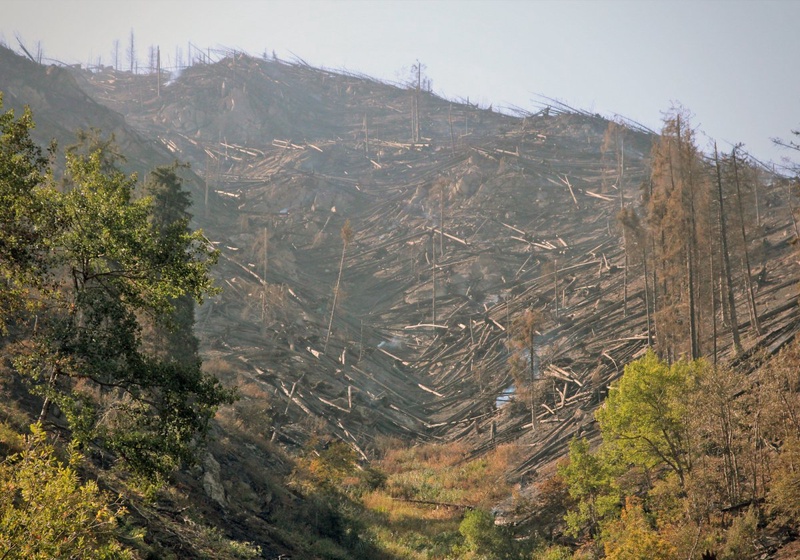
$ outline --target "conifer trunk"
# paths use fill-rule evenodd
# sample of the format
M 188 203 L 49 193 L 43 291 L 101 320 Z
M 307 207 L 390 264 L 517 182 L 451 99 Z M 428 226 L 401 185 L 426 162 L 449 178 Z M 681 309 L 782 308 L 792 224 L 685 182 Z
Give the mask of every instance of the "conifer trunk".
M 734 299 L 731 272 L 730 259 L 727 242 L 727 235 L 722 184 L 717 148 L 715 143 L 715 160 L 719 209 L 720 240 L 723 259 L 724 276 L 727 286 L 727 296 L 728 316 L 730 321 L 734 347 L 737 354 L 741 353 L 742 349 Z

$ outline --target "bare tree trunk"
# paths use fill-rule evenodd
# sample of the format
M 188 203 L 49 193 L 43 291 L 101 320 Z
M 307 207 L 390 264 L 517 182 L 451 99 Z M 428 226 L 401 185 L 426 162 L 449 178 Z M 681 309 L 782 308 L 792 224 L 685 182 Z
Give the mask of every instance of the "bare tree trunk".
M 156 55 L 157 77 L 157 97 L 160 97 L 161 77 L 161 63 L 160 50 L 160 46 L 156 46 Z
M 730 321 L 734 346 L 737 354 L 741 353 L 742 349 L 736 312 L 731 274 L 730 258 L 727 243 L 727 233 L 724 206 L 724 200 L 722 188 L 721 172 L 719 164 L 717 148 L 715 143 L 715 160 L 717 180 L 717 185 L 719 209 L 719 217 L 721 250 L 723 258 L 724 274 L 727 286 L 727 296 L 728 314 Z
M 444 257 L 444 249 L 443 245 L 444 235 L 444 196 L 445 184 L 442 182 L 440 185 L 440 234 L 439 238 L 440 244 L 440 257 Z
M 364 119 L 364 123 L 365 145 L 365 153 L 367 158 L 369 158 L 369 140 L 368 119 L 367 115 L 365 112 Z
M 554 259 L 554 286 L 555 308 L 555 316 L 557 319 L 559 315 L 558 296 L 558 268 L 557 261 L 558 260 Z
M 642 248 L 643 255 L 644 277 L 645 298 L 647 331 L 647 343 L 648 347 L 652 345 L 651 311 L 648 284 L 649 285 L 647 259 L 648 258 L 647 251 L 647 240 L 643 235 Z
M 762 333 L 758 317 L 757 307 L 755 302 L 752 281 L 752 275 L 749 257 L 749 250 L 747 244 L 747 239 L 744 220 L 744 216 L 736 155 L 735 147 L 732 152 L 732 156 L 739 214 L 744 251 L 744 261 L 746 269 L 745 278 L 751 317 L 752 322 L 757 334 L 761 335 Z
M 129 44 L 128 55 L 130 66 L 130 72 L 133 73 L 136 67 L 136 54 L 135 47 L 134 32 L 131 28 Z
M 623 238 L 624 260 L 623 292 L 623 316 L 627 318 L 627 309 L 628 287 L 628 251 L 627 236 L 625 227 L 623 225 Z
M 788 206 L 795 233 L 796 239 L 800 240 L 800 231 L 795 215 L 795 209 L 792 203 L 792 192 L 790 184 L 787 181 L 787 198 Z M 773 167 L 773 175 L 775 175 L 774 165 Z
M 432 263 L 432 282 L 433 286 L 432 295 L 432 323 L 437 326 L 436 301 L 436 263 L 435 242 L 434 233 L 431 233 L 431 241 Z
M 450 131 L 451 145 L 451 150 L 453 155 L 455 155 L 455 143 L 453 127 L 452 114 L 452 103 L 450 103 L 448 110 L 448 118 Z
M 714 253 L 713 250 L 709 252 L 709 261 L 710 275 L 712 286 L 711 292 L 712 324 L 713 366 L 717 367 L 717 356 L 718 352 L 717 337 L 717 312 L 715 290 L 713 289 L 713 285 L 715 276 L 714 271 Z
M 696 304 L 695 291 L 697 272 L 694 260 L 697 249 L 697 232 L 694 201 L 695 196 L 694 189 L 694 181 L 690 166 L 688 178 L 685 174 L 685 167 L 681 161 L 680 172 L 685 183 L 684 188 L 688 193 L 689 210 L 688 215 L 689 237 L 686 250 L 689 313 L 690 343 L 692 359 L 696 359 L 700 356 L 699 345 L 698 322 L 698 309 Z M 677 118 L 677 137 L 679 160 L 684 157 L 683 148 L 681 123 L 680 114 Z M 691 158 L 695 155 L 689 151 L 685 155 L 687 165 L 691 166 Z M 688 146 L 687 150 L 692 149 Z
M 328 328 L 324 345 L 323 354 L 326 353 L 332 329 L 332 325 L 339 293 L 341 280 L 343 272 L 343 268 L 345 257 L 347 247 L 352 237 L 352 232 L 348 219 L 343 227 L 341 233 L 343 244 L 342 252 L 340 262 L 340 266 L 336 284 L 334 290 L 334 297 L 332 305 Z
M 689 243 L 686 248 L 686 256 L 688 284 L 687 288 L 688 292 L 689 308 L 690 321 L 691 355 L 693 360 L 699 358 L 699 353 L 696 320 L 696 306 L 694 290 L 694 272 L 692 264 L 692 255 L 691 244 Z
M 655 236 L 651 234 L 652 252 L 653 263 L 652 272 L 653 298 L 653 341 L 657 340 L 658 332 L 659 334 L 658 315 L 658 305 L 659 301 L 658 296 L 658 282 L 656 254 Z
M 209 174 L 210 170 L 209 165 L 209 157 L 210 156 L 206 155 L 206 166 L 204 180 L 205 178 L 204 187 L 204 214 L 207 218 L 209 214 L 208 206 L 209 196 Z
M 623 184 L 624 174 L 624 137 L 620 138 L 621 145 L 619 155 L 618 183 L 618 187 L 620 195 L 620 211 L 624 206 L 624 188 Z

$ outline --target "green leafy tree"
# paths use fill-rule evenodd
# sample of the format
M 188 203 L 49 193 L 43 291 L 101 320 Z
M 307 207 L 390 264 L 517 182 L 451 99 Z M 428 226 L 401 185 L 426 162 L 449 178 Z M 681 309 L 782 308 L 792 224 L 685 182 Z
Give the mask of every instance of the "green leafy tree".
M 112 166 L 117 158 L 104 155 L 102 150 L 85 154 L 81 148 L 67 151 L 65 193 L 49 187 L 47 163 L 30 139 L 32 118 L 28 112 L 18 121 L 9 112 L 0 117 L 0 195 L 2 199 L 0 242 L 0 299 L 3 303 L 3 328 L 9 316 L 6 310 L 39 307 L 29 332 L 17 321 L 18 338 L 25 341 L 14 349 L 12 359 L 18 371 L 26 376 L 33 391 L 44 398 L 40 419 L 62 424 L 81 445 L 100 445 L 115 452 L 141 474 L 164 473 L 193 457 L 218 406 L 234 398 L 215 378 L 202 372 L 199 360 L 176 361 L 145 351 L 141 330 L 148 324 L 169 324 L 182 297 L 202 302 L 203 296 L 214 291 L 208 271 L 218 257 L 200 232 L 189 231 L 185 215 L 176 220 L 154 208 L 154 197 L 134 198 L 136 176 L 126 176 Z M 173 189 L 179 212 L 186 212 L 180 192 Z M 60 414 L 52 415 L 54 404 Z
M 31 112 L 27 107 L 20 118 L 16 119 L 13 110 L 2 112 L 2 92 L 0 92 L 0 334 L 8 334 L 8 323 L 36 303 L 31 294 L 32 290 L 43 287 L 49 246 L 48 239 L 55 222 L 53 218 L 53 190 L 48 188 L 49 181 L 48 162 L 42 151 L 29 137 L 34 124 Z
M 495 525 L 494 518 L 489 512 L 478 509 L 467 511 L 459 527 L 459 533 L 463 536 L 466 548 L 471 554 L 470 558 L 493 559 L 510 559 L 516 557 L 513 539 L 503 532 L 501 528 Z
M 67 153 L 67 172 L 74 187 L 64 195 L 60 217 L 64 227 L 55 241 L 57 263 L 67 280 L 62 288 L 57 310 L 49 316 L 49 328 L 40 339 L 38 360 L 28 363 L 28 370 L 46 398 L 41 418 L 47 417 L 49 403 L 54 401 L 65 414 L 74 433 L 81 442 L 96 441 L 109 446 L 139 472 L 163 473 L 192 458 L 198 435 L 202 436 L 217 406 L 232 399 L 216 379 L 201 372 L 199 362 L 164 361 L 143 352 L 140 335 L 143 321 L 169 318 L 175 309 L 174 302 L 185 295 L 198 301 L 213 288 L 207 270 L 217 259 L 200 232 L 190 232 L 185 226 L 168 228 L 153 219 L 152 198 L 133 199 L 135 179 L 116 171 L 105 172 L 101 152 L 95 152 L 86 158 Z
M 607 457 L 598 453 L 590 453 L 589 444 L 585 439 L 574 438 L 569 444 L 569 461 L 566 465 L 559 467 L 559 473 L 565 480 L 569 490 L 570 497 L 575 500 L 576 506 L 566 513 L 567 534 L 577 537 L 586 530 L 594 538 L 600 535 L 602 522 L 617 515 L 621 498 L 615 479 L 618 472 L 614 462 Z
M 116 504 L 91 481 L 81 483 L 76 471 L 79 455 L 73 452 L 67 465 L 58 460 L 41 427 L 34 425 L 24 450 L 0 463 L 0 559 L 48 560 L 58 558 L 124 559 L 133 557 L 131 553 L 120 545 L 114 538 L 118 519 L 126 512 Z
M 641 501 L 634 497 L 628 497 L 619 519 L 614 520 L 608 523 L 604 530 L 604 537 L 605 559 L 610 560 L 669 560 L 676 557 L 674 548 L 657 532 L 644 512 Z
M 144 186 L 145 193 L 152 198 L 151 223 L 161 243 L 167 246 L 179 241 L 190 232 L 189 223 L 192 217 L 189 211 L 191 204 L 191 194 L 183 189 L 183 182 L 177 171 L 187 166 L 176 163 L 172 165 L 158 167 L 149 174 Z M 151 336 L 154 341 L 152 345 L 159 356 L 181 362 L 198 361 L 198 341 L 193 332 L 195 303 L 190 294 L 185 294 L 172 301 L 173 312 L 163 317 L 152 327 Z
M 703 361 L 679 361 L 670 366 L 658 358 L 652 351 L 648 350 L 645 356 L 627 365 L 621 379 L 612 385 L 605 405 L 596 412 L 605 443 L 616 447 L 625 463 L 651 469 L 659 465 L 665 465 L 677 474 L 683 487 L 692 465 L 690 450 L 690 432 L 686 414 L 688 401 L 699 374 L 705 366 Z

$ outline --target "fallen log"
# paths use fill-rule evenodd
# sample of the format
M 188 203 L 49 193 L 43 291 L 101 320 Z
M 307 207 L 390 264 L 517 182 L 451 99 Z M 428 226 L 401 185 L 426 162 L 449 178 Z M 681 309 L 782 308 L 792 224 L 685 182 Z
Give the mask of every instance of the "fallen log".
M 453 509 L 470 510 L 474 509 L 475 506 L 463 504 L 455 504 L 451 503 L 441 502 L 426 500 L 410 499 L 404 498 L 394 497 L 393 500 L 394 501 L 424 505 L 429 505 L 439 507 L 444 507 Z

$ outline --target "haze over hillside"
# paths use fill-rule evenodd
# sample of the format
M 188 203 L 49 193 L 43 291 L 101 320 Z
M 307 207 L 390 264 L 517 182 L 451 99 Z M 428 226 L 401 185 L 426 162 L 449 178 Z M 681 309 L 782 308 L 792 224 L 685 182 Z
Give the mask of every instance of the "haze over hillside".
M 423 9 L 409 9 L 405 1 L 360 2 L 273 1 L 268 4 L 248 2 L 227 3 L 172 1 L 155 9 L 149 2 L 127 2 L 122 5 L 79 0 L 64 4 L 41 0 L 7 0 L 0 36 L 8 46 L 18 49 L 18 37 L 36 57 L 39 47 L 47 61 L 128 67 L 131 32 L 138 68 L 149 67 L 149 49 L 160 45 L 162 66 L 170 68 L 221 45 L 256 55 L 277 53 L 284 60 L 304 60 L 315 66 L 360 72 L 389 81 L 406 81 L 416 59 L 426 65 L 435 91 L 450 98 L 470 99 L 484 106 L 533 108 L 542 94 L 607 117 L 618 113 L 658 130 L 662 112 L 677 102 L 694 111 L 698 129 L 725 146 L 740 142 L 761 160 L 777 162 L 792 152 L 773 149 L 770 139 L 800 125 L 795 93 L 800 87 L 794 68 L 794 54 L 800 46 L 791 26 L 800 16 L 800 7 L 794 2 L 767 0 L 759 2 L 696 2 L 690 7 L 661 0 L 637 3 L 615 1 L 461 2 L 445 0 L 428 1 Z M 707 150 L 707 137 L 699 142 Z
M 783 178 L 747 158 L 747 199 L 736 223 L 751 236 L 729 249 L 735 261 L 724 296 L 713 215 L 713 162 L 696 153 L 705 205 L 693 249 L 667 247 L 681 235 L 644 236 L 639 221 L 653 224 L 655 132 L 633 121 L 609 119 L 553 101 L 535 110 L 501 114 L 490 107 L 442 99 L 419 82 L 400 87 L 365 76 L 318 69 L 306 64 L 229 50 L 206 63 L 196 62 L 175 77 L 166 72 L 131 73 L 114 69 L 46 66 L 1 48 L 0 81 L 5 107 L 33 109 L 39 142 L 54 138 L 68 145 L 71 129 L 95 127 L 115 136 L 127 158 L 127 169 L 144 173 L 174 158 L 192 165 L 185 175 L 193 200 L 193 220 L 222 256 L 213 274 L 221 292 L 196 311 L 196 330 L 206 369 L 240 390 L 240 401 L 220 412 L 215 430 L 219 438 L 203 467 L 210 516 L 236 511 L 235 536 L 255 535 L 282 551 L 267 521 L 276 505 L 259 497 L 267 492 L 256 462 L 273 463 L 268 451 L 247 447 L 269 441 L 295 451 L 324 435 L 345 443 L 365 462 L 376 458 L 382 441 L 459 443 L 466 461 L 509 443 L 520 449 L 504 475 L 523 493 L 565 453 L 574 435 L 598 439 L 594 412 L 626 365 L 654 347 L 668 359 L 703 356 L 751 371 L 763 355 L 773 355 L 799 331 L 793 195 Z M 682 274 L 667 267 L 676 259 L 697 268 L 685 294 Z M 523 392 L 514 357 L 530 366 L 530 393 Z M 531 399 L 504 406 L 502 396 L 521 391 Z M 524 319 L 535 315 L 535 324 L 520 351 Z M 513 517 L 509 503 L 497 505 L 499 514 Z

